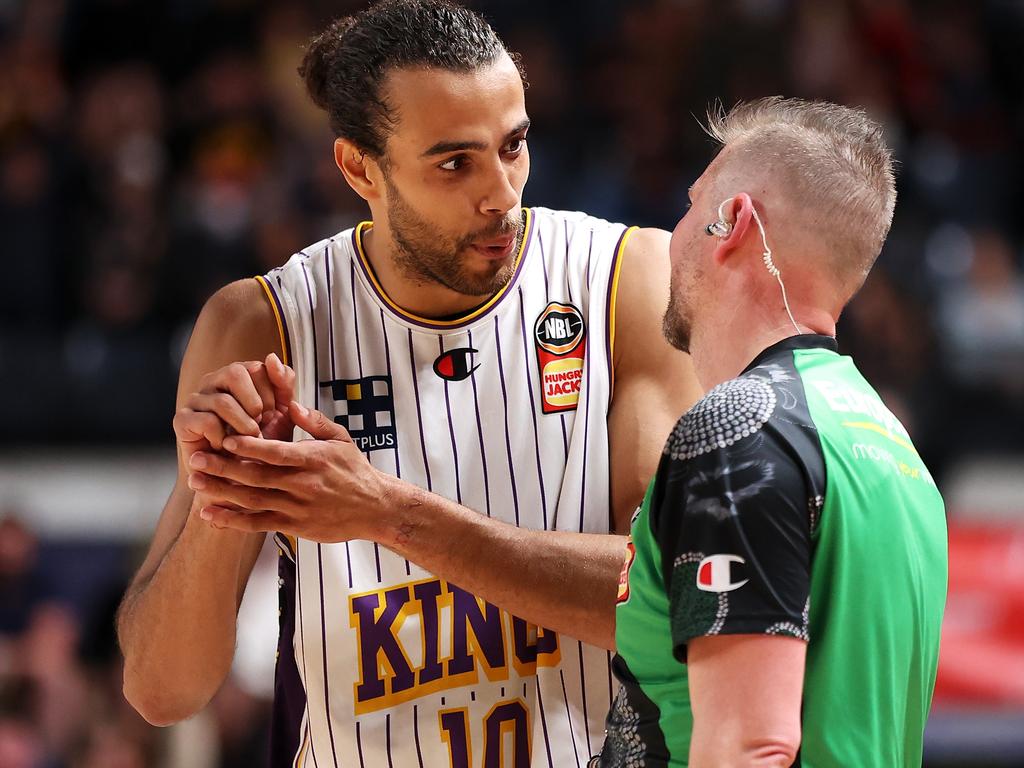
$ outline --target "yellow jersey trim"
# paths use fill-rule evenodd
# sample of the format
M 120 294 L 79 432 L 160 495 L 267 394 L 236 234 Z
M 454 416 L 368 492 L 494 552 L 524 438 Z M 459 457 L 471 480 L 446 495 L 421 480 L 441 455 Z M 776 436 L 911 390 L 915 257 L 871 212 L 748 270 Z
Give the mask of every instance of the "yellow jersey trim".
M 304 729 L 302 744 L 300 747 L 295 764 L 299 768 L 304 768 L 306 758 L 310 744 L 310 737 L 308 719 L 305 730 Z
M 282 361 L 285 365 L 290 365 L 287 352 L 288 347 L 283 320 L 279 311 L 271 289 L 264 277 L 260 276 L 254 277 L 262 287 L 274 314 L 277 325 L 281 347 Z
M 504 295 L 509 291 L 516 279 L 530 238 L 532 219 L 533 215 L 531 209 L 523 207 L 526 218 L 524 223 L 522 240 L 513 265 L 513 277 L 484 304 L 465 315 L 451 320 L 440 320 L 423 317 L 407 311 L 391 300 L 380 283 L 367 257 L 363 243 L 363 234 L 374 226 L 372 221 L 364 221 L 358 224 L 353 238 L 359 258 L 378 295 L 384 300 L 391 310 L 401 317 L 417 323 L 440 327 L 451 327 L 461 325 L 482 315 L 499 302 Z
M 617 316 L 617 296 L 623 255 L 629 240 L 638 227 L 632 226 L 625 231 L 615 253 L 614 260 L 614 267 L 611 280 L 609 310 L 608 314 L 609 332 L 610 368 L 609 375 L 610 391 L 614 392 L 615 366 L 615 347 Z

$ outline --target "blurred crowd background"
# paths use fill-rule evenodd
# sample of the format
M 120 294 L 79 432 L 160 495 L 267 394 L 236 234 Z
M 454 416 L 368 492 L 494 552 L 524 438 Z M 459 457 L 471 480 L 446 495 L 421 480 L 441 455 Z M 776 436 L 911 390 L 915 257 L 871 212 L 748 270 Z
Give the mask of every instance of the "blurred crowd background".
M 262 766 L 271 657 L 239 670 L 203 716 L 167 732 L 150 728 L 122 701 L 112 613 L 144 546 L 169 486 L 127 499 L 124 486 L 89 485 L 107 465 L 153 455 L 155 468 L 173 462 L 171 421 L 178 365 L 196 315 L 210 293 L 231 280 L 264 272 L 300 248 L 366 218 L 366 211 L 335 169 L 326 121 L 307 100 L 295 71 L 306 39 L 329 19 L 363 8 L 364 2 L 219 0 L 0 0 L 0 247 L 5 287 L 0 316 L 0 765 L 7 768 Z M 862 106 L 883 123 L 900 162 L 895 222 L 877 268 L 840 323 L 840 343 L 906 424 L 950 500 L 954 568 L 950 626 L 928 755 L 929 765 L 1024 764 L 1024 687 L 1024 497 L 1018 496 L 1024 465 L 1024 1 L 1010 0 L 565 0 L 468 3 L 484 13 L 527 65 L 532 167 L 525 203 L 582 210 L 614 220 L 671 228 L 684 211 L 687 190 L 715 149 L 698 124 L 709 105 L 775 93 Z M 89 524 L 111 507 L 122 511 L 124 523 Z M 985 677 L 979 648 L 999 659 Z

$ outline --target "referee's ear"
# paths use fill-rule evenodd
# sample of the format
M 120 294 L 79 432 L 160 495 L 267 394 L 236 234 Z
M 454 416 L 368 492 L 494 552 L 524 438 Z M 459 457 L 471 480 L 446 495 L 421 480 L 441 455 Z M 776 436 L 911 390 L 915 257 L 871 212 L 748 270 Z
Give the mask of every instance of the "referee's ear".
M 728 233 L 718 243 L 712 256 L 717 264 L 723 264 L 741 245 L 752 230 L 756 232 L 756 228 L 752 227 L 753 219 L 754 204 L 748 193 L 740 192 L 724 202 L 721 209 L 723 220 L 729 223 Z
M 336 164 L 348 183 L 359 196 L 368 202 L 382 198 L 383 193 L 383 175 L 379 164 L 372 156 L 352 142 L 344 138 L 336 138 L 334 145 L 334 154 Z

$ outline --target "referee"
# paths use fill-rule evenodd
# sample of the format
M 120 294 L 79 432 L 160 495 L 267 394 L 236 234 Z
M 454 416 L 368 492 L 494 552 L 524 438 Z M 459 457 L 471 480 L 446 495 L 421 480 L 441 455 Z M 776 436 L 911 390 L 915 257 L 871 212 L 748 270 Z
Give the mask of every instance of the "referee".
M 896 199 L 891 156 L 878 127 L 861 112 L 834 105 L 773 98 L 745 104 L 711 118 L 709 130 L 723 148 L 691 190 L 692 208 L 673 231 L 671 300 L 664 321 L 664 333 L 675 346 L 692 354 L 698 378 L 709 393 L 678 421 L 634 522 L 617 600 L 615 673 L 621 685 L 607 720 L 607 740 L 594 766 L 918 766 L 935 677 L 947 576 L 946 525 L 942 498 L 906 431 L 849 359 L 838 354 L 834 326 L 842 308 L 861 286 L 888 232 Z

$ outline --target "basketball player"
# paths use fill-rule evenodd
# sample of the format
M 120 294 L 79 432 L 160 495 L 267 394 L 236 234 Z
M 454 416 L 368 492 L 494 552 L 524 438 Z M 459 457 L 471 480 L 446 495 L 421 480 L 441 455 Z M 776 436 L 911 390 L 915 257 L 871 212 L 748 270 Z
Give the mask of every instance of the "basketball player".
M 905 430 L 848 358 L 836 354 L 835 324 L 841 310 L 866 278 L 888 232 L 896 199 L 891 159 L 880 128 L 861 112 L 825 103 L 770 99 L 739 106 L 710 124 L 723 149 L 691 190 L 692 207 L 672 233 L 672 294 L 663 327 L 672 344 L 691 353 L 700 382 L 711 391 L 677 423 L 634 523 L 617 606 L 615 674 L 621 684 L 608 720 L 608 737 L 597 766 L 856 766 L 896 768 L 921 765 L 923 733 L 934 684 L 946 587 L 946 533 L 943 500 Z
M 413 559 L 402 556 L 396 537 L 379 545 L 359 508 L 311 507 L 305 525 L 280 529 L 281 627 L 272 745 L 274 766 L 577 766 L 599 751 L 612 688 L 609 664 L 615 587 L 626 539 L 608 533 L 625 530 L 677 413 L 697 398 L 689 359 L 666 344 L 659 325 L 668 294 L 667 232 L 634 229 L 581 214 L 520 207 L 529 167 L 523 81 L 515 61 L 480 17 L 440 0 L 389 0 L 333 25 L 312 43 L 301 70 L 313 99 L 328 112 L 336 135 L 335 158 L 348 184 L 369 203 L 373 220 L 309 247 L 266 277 L 232 284 L 213 297 L 199 318 L 182 368 L 177 418 L 180 474 L 146 559 L 125 599 L 119 618 L 127 697 L 151 723 L 172 723 L 202 709 L 226 676 L 233 656 L 237 607 L 264 535 L 210 526 L 199 514 L 218 495 L 217 479 L 200 471 L 224 447 L 227 431 L 267 438 L 291 437 L 292 422 L 323 438 L 313 413 L 321 413 L 350 440 L 296 443 L 322 458 L 321 472 L 282 470 L 305 480 L 312 495 L 328 486 L 330 462 L 359 460 L 372 470 L 362 496 L 384 494 L 381 478 L 403 478 L 427 497 L 451 499 L 445 510 L 427 509 L 403 531 Z M 273 513 L 248 489 L 253 518 Z M 205 502 L 193 493 L 206 479 Z M 291 391 L 306 410 L 290 407 Z

